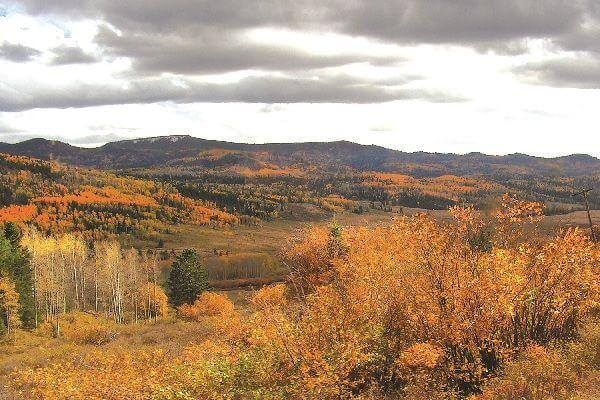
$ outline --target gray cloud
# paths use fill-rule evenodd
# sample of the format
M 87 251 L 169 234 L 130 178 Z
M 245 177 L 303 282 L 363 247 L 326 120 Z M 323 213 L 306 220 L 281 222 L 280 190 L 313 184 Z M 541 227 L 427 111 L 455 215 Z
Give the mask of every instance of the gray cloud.
M 343 24 L 343 30 L 348 33 L 368 36 L 403 42 L 414 42 L 470 44 L 494 41 L 504 41 L 531 37 L 550 37 L 567 31 L 578 25 L 583 11 L 578 1 L 558 0 L 453 0 L 408 1 L 380 0 L 375 3 L 368 1 L 341 1 L 346 5 L 339 18 L 348 17 Z
M 36 108 L 64 108 L 122 104 L 137 104 L 170 101 L 177 103 L 210 102 L 217 103 L 237 102 L 254 103 L 351 103 L 363 104 L 416 99 L 434 102 L 449 102 L 466 101 L 462 98 L 439 92 L 405 88 L 368 85 L 359 80 L 353 82 L 346 78 L 346 83 L 342 85 L 333 77 L 324 76 L 317 78 L 249 77 L 234 83 L 223 84 L 205 83 L 189 80 L 170 80 L 165 78 L 143 79 L 130 82 L 127 87 L 105 87 L 81 84 L 66 88 L 41 87 L 9 91 L 0 89 L 0 111 L 13 112 Z
M 583 5 L 582 22 L 558 37 L 556 37 L 554 41 L 556 45 L 563 49 L 575 51 L 584 51 L 600 53 L 600 3 L 596 0 L 579 0 Z
M 44 0 L 23 0 L 31 13 L 65 13 L 73 15 L 99 15 L 114 26 L 124 31 L 151 32 L 183 32 L 195 26 L 210 26 L 228 30 L 234 30 L 265 26 L 276 26 L 290 28 L 321 29 L 400 42 L 471 43 L 484 41 L 553 36 L 569 31 L 578 25 L 587 9 L 593 7 L 593 0 L 428 0 L 247 0 L 242 2 L 237 0 L 201 0 L 197 1 L 183 0 L 162 1 L 158 0 L 132 0 L 124 2 L 117 2 L 110 0 L 61 0 L 49 2 Z
M 162 101 L 186 102 L 195 101 L 218 102 L 332 102 L 373 103 L 416 97 L 431 101 L 457 101 L 455 97 L 401 88 L 402 83 L 347 82 L 340 76 L 315 81 L 307 78 L 323 69 L 331 69 L 352 63 L 368 63 L 374 66 L 394 65 L 404 60 L 394 55 L 379 57 L 364 53 L 322 54 L 252 42 L 245 35 L 249 29 L 267 27 L 316 32 L 331 32 L 403 45 L 425 43 L 469 46 L 479 51 L 493 51 L 507 56 L 528 52 L 528 39 L 544 38 L 560 48 L 582 51 L 600 51 L 598 36 L 600 13 L 597 0 L 272 0 L 132 0 L 124 1 L 102 0 L 19 0 L 30 14 L 52 14 L 70 19 L 91 18 L 102 22 L 95 40 L 106 55 L 131 58 L 132 68 L 127 78 L 132 80 L 128 89 L 109 88 L 91 94 L 97 88 L 69 88 L 80 97 L 65 94 L 61 97 L 43 90 L 35 99 L 0 99 L 7 109 L 23 109 L 35 107 L 74 107 L 100 104 L 139 103 Z M 594 71 L 581 67 L 577 70 L 557 65 L 552 67 L 528 66 L 516 71 L 522 79 L 542 84 L 584 87 L 594 80 Z M 233 85 L 192 84 L 187 75 L 259 70 L 279 73 L 271 78 L 250 78 Z M 181 87 L 157 77 L 166 72 L 180 75 L 186 86 Z M 56 64 L 77 58 L 76 53 L 55 58 Z M 294 75 L 281 79 L 280 75 Z
M 301 70 L 339 66 L 352 63 L 371 62 L 380 65 L 393 64 L 403 60 L 398 56 L 373 56 L 361 54 L 315 55 L 287 48 L 245 42 L 239 33 L 228 33 L 206 29 L 190 34 L 164 34 L 148 32 L 119 35 L 106 27 L 101 27 L 96 38 L 97 42 L 110 54 L 114 56 L 131 57 L 134 62 L 134 69 L 138 72 L 167 72 L 188 74 L 215 73 L 254 69 L 267 70 Z
M 530 63 L 518 67 L 513 70 L 519 78 L 528 83 L 556 87 L 562 87 L 586 89 L 600 89 L 600 2 L 593 0 L 580 0 L 579 3 L 582 7 L 582 23 L 578 24 L 571 29 L 553 39 L 555 50 L 563 52 L 564 56 L 540 62 Z
M 53 65 L 59 65 L 80 64 L 93 63 L 99 61 L 96 57 L 83 51 L 81 48 L 73 46 L 60 46 L 52 50 L 54 56 L 50 63 Z
M 524 81 L 528 83 L 559 87 L 564 87 L 586 89 L 600 89 L 600 58 L 587 57 L 585 58 L 564 58 L 535 63 L 529 63 L 514 69 L 514 72 Z
M 41 54 L 41 52 L 33 48 L 29 47 L 19 44 L 15 44 L 4 42 L 0 47 L 0 58 L 3 58 L 13 62 L 26 62 Z

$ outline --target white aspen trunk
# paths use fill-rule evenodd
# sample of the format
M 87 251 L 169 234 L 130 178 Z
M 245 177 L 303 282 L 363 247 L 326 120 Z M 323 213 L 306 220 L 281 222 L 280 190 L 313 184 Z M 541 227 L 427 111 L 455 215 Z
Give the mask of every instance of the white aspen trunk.
M 94 285 L 95 293 L 94 291 L 95 297 L 94 299 L 95 303 L 95 312 L 98 313 L 98 287 L 97 272 L 97 268 L 95 268 L 94 273 Z
M 156 254 L 154 254 L 153 259 L 153 272 L 154 276 L 153 289 L 153 299 L 154 319 L 155 323 L 157 320 L 157 312 L 156 291 L 157 280 L 156 271 L 156 266 L 157 262 L 156 258 Z

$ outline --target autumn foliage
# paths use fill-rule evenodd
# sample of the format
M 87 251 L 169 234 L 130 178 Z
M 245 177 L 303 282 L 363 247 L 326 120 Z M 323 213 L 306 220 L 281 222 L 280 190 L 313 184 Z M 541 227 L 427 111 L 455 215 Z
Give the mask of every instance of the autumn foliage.
M 534 232 L 539 207 L 506 196 L 499 212 L 483 214 L 470 207 L 451 209 L 452 221 L 438 222 L 424 215 L 398 218 L 389 226 L 313 228 L 284 247 L 281 256 L 292 272 L 288 283 L 258 289 L 249 300 L 253 311 L 242 315 L 225 296 L 204 291 L 193 304 L 179 307 L 179 315 L 216 330 L 212 339 L 190 344 L 178 357 L 169 357 L 159 350 L 105 354 L 91 353 L 85 361 L 17 372 L 14 377 L 15 386 L 33 398 L 250 399 L 441 399 L 474 397 L 482 400 L 527 399 L 567 399 L 575 391 L 590 394 L 600 379 L 599 331 L 594 322 L 600 299 L 600 248 L 578 229 L 568 229 L 547 240 L 529 238 L 524 232 Z
M 198 320 L 204 317 L 217 317 L 215 316 L 228 317 L 233 313 L 234 307 L 232 302 L 224 296 L 216 293 L 208 292 L 203 292 L 198 297 L 196 301 L 192 304 L 184 304 L 178 307 L 178 311 L 183 318 Z
M 136 236 L 150 236 L 167 230 L 169 225 L 183 223 L 226 225 L 239 223 L 238 218 L 219 209 L 212 203 L 183 196 L 172 185 L 150 180 L 121 176 L 113 173 L 62 166 L 57 163 L 4 154 L 0 154 L 0 166 L 4 169 L 0 179 L 0 224 L 8 221 L 33 226 L 45 233 L 54 234 L 77 232 L 89 238 L 98 239 L 117 234 L 128 234 Z
M 12 330 L 19 327 L 21 323 L 18 313 L 19 305 L 19 295 L 15 288 L 14 282 L 7 278 L 0 277 L 0 328 L 4 328 L 7 334 L 10 334 Z

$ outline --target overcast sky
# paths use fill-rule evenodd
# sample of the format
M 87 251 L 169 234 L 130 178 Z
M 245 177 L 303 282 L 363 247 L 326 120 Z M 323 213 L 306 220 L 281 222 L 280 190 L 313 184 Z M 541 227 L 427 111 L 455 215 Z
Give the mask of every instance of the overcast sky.
M 547 156 L 584 153 L 600 156 L 600 0 L 137 0 L 0 0 L 0 141 L 13 142 L 33 137 L 57 138 L 78 145 L 91 146 L 125 138 L 177 134 L 232 141 L 261 142 L 319 141 L 344 139 L 409 151 L 510 153 L 517 152 Z

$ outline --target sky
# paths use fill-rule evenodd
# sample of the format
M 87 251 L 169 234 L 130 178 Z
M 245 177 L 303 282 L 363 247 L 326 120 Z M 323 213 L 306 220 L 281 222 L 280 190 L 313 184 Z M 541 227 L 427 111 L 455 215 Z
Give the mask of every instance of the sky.
M 217 0 L 0 0 L 0 142 L 16 142 L 35 137 L 62 140 L 80 146 L 94 146 L 116 140 L 183 133 L 209 139 L 254 143 L 345 140 L 408 151 L 504 154 L 517 152 L 545 156 L 585 153 L 600 157 L 600 0 Z

